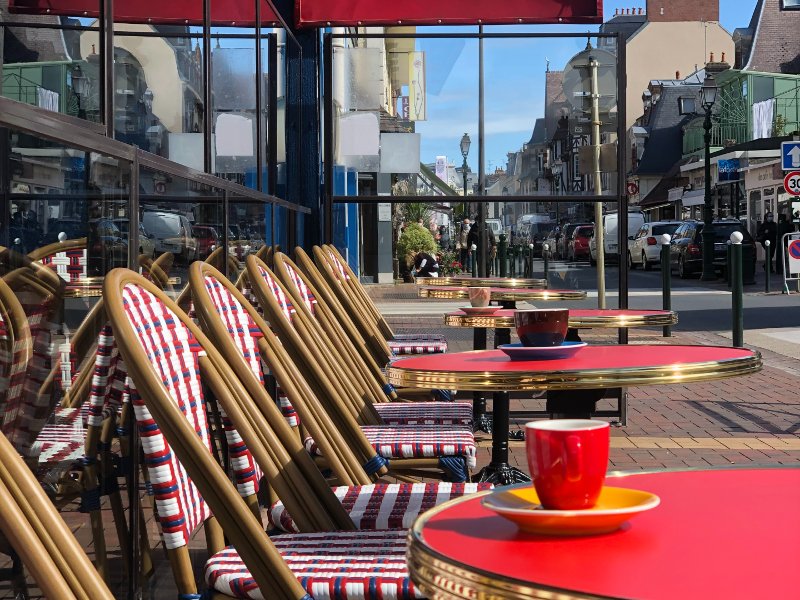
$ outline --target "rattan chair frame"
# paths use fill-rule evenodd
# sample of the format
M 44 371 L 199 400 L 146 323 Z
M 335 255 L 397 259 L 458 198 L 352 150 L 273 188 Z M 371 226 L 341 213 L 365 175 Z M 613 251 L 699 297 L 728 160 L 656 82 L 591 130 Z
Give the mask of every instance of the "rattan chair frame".
M 319 272 L 338 299 L 340 303 L 360 332 L 360 337 L 366 341 L 378 365 L 387 365 L 392 357 L 392 352 L 386 340 L 367 313 L 367 309 L 360 304 L 346 284 L 335 271 L 336 267 L 332 263 L 327 251 L 316 245 L 312 250 L 314 257 L 314 261 Z
M 392 340 L 394 337 L 394 332 L 381 314 L 374 302 L 368 294 L 357 276 L 350 267 L 348 263 L 335 246 L 327 244 L 322 247 L 328 253 L 331 260 L 336 259 L 342 266 L 346 274 L 345 283 L 353 293 L 358 302 L 368 311 L 374 321 L 374 324 L 386 340 Z
M 59 515 L 33 475 L 4 436 L 0 436 L 0 497 L 3 509 L 0 513 L 0 528 L 29 569 L 48 598 L 75 598 L 79 600 L 112 600 L 112 595 L 67 526 Z
M 294 600 L 305 597 L 306 593 L 262 528 L 260 521 L 236 490 L 227 475 L 209 452 L 169 395 L 149 361 L 123 308 L 122 293 L 126 285 L 131 284 L 142 288 L 152 294 L 180 319 L 196 338 L 208 355 L 200 359 L 203 381 L 210 385 L 219 402 L 263 469 L 271 460 L 259 445 L 252 426 L 240 408 L 249 402 L 246 391 L 210 341 L 173 301 L 154 285 L 130 271 L 115 268 L 105 279 L 104 288 L 109 316 L 118 346 L 134 384 L 176 455 L 208 504 L 226 536 L 237 550 L 259 587 L 270 592 L 279 600 Z M 184 547 L 168 553 L 182 555 L 173 564 L 179 567 L 175 572 L 176 580 L 186 585 L 193 580 L 188 550 Z M 268 428 L 267 420 L 262 420 L 262 425 Z
M 300 439 L 288 424 L 272 398 L 245 361 L 219 314 L 219 309 L 206 288 L 206 278 L 211 278 L 224 287 L 240 304 L 265 337 L 270 348 L 279 347 L 279 342 L 253 306 L 221 273 L 209 265 L 195 263 L 190 270 L 190 283 L 196 312 L 201 328 L 205 332 L 249 393 L 256 410 L 260 411 L 282 444 L 288 451 L 292 461 L 307 480 L 313 493 L 328 509 L 335 508 L 334 518 L 342 520 L 337 510 L 342 506 L 331 493 L 329 487 L 311 458 L 305 451 Z M 355 481 L 351 474 L 359 469 L 358 463 L 333 423 L 322 410 L 306 401 L 304 395 L 297 387 L 296 376 L 286 370 L 282 364 L 277 364 L 273 370 L 281 388 L 285 384 L 294 398 L 298 400 L 295 407 L 308 430 L 324 444 L 331 457 L 329 465 L 342 485 L 355 485 Z M 309 486 L 303 486 L 304 490 L 297 490 L 292 493 L 307 493 Z M 277 489 L 279 497 L 283 498 L 281 491 Z
M 341 424 L 353 450 L 364 464 L 372 459 L 375 451 L 359 426 L 359 412 L 353 413 L 354 402 L 352 398 L 359 395 L 351 384 L 353 378 L 341 369 L 341 365 L 327 350 L 324 340 L 325 336 L 303 302 L 295 305 L 294 320 L 289 321 L 259 270 L 264 269 L 273 279 L 285 295 L 292 296 L 281 282 L 263 262 L 250 255 L 246 261 L 253 292 L 270 324 L 294 363 L 301 370 L 317 398 L 336 421 Z M 431 470 L 441 473 L 438 458 L 396 458 L 391 459 L 390 473 L 396 475 L 412 472 L 416 475 L 432 476 Z M 375 411 L 374 406 L 360 399 L 365 410 Z M 378 474 L 384 474 L 385 470 L 381 469 Z

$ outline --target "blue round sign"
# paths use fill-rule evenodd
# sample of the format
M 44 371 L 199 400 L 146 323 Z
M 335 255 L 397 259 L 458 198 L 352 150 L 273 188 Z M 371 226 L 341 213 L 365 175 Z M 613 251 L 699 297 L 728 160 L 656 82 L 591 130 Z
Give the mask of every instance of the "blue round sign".
M 789 244 L 788 251 L 790 256 L 794 259 L 800 260 L 800 240 L 794 240 Z

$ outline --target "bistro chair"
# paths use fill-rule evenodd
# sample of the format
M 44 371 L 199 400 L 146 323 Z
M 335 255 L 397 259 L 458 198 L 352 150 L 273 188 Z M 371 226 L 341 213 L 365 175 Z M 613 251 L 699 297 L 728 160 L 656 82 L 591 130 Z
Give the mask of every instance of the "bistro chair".
M 64 521 L 60 517 L 34 476 L 22 461 L 16 451 L 4 435 L 0 435 L 0 531 L 8 543 L 19 556 L 46 598 L 69 600 L 112 600 L 113 596 Z
M 360 311 L 367 319 L 370 330 L 375 331 L 387 341 L 393 355 L 442 353 L 447 351 L 447 343 L 445 337 L 437 334 L 395 334 L 361 284 L 355 274 L 335 247 L 326 245 L 321 248 L 315 247 L 314 252 L 317 265 L 328 278 L 332 287 L 340 290 L 340 301 L 351 311 Z M 339 287 L 334 287 L 333 281 L 340 283 Z
M 159 289 L 135 274 L 116 269 L 107 277 L 104 285 L 112 328 L 131 380 L 131 395 L 142 437 L 145 459 L 154 482 L 160 527 L 182 598 L 197 597 L 186 544 L 199 526 L 205 524 L 209 545 L 213 551 L 222 544 L 221 531 L 233 545 L 213 553 L 203 573 L 208 587 L 226 597 L 245 598 L 268 597 L 284 600 L 300 600 L 310 593 L 315 598 L 420 598 L 409 578 L 405 561 L 405 531 L 349 532 L 267 535 L 250 507 L 246 504 L 211 453 L 202 382 L 207 383 L 268 476 L 274 471 L 279 478 L 277 459 L 265 448 L 270 424 L 263 418 L 248 411 L 247 393 L 211 342 Z M 326 525 L 323 512 L 315 515 L 318 526 Z M 301 498 L 309 504 L 314 497 Z
M 290 294 L 263 262 L 251 255 L 246 262 L 254 293 L 269 323 L 297 366 L 301 369 L 313 392 L 346 436 L 354 452 L 358 453 L 364 464 L 373 459 L 375 450 L 385 462 L 391 460 L 393 473 L 429 476 L 436 471 L 455 482 L 468 480 L 469 471 L 475 464 L 475 442 L 471 429 L 448 425 L 386 426 L 371 401 L 362 396 L 363 389 L 358 387 L 357 374 L 350 372 L 340 358 L 328 352 L 324 334 L 303 303 L 292 304 Z M 306 446 L 312 454 L 322 454 L 310 436 L 306 441 Z
M 191 268 L 190 277 L 197 314 L 203 329 L 266 416 L 271 415 L 270 423 L 282 422 L 273 428 L 278 431 L 287 425 L 264 389 L 262 365 L 266 363 L 276 374 L 282 387 L 296 400 L 303 423 L 314 423 L 319 416 L 318 402 L 293 372 L 291 360 L 285 350 L 255 309 L 234 286 L 209 265 L 196 263 Z M 338 485 L 333 491 L 358 529 L 408 528 L 418 514 L 444 501 L 469 493 L 491 488 L 490 484 L 454 483 L 445 482 L 356 485 L 348 484 L 349 468 L 357 470 L 356 481 L 369 483 L 369 474 L 357 462 L 347 447 L 337 443 L 342 455 L 327 465 L 336 474 Z M 283 502 L 277 501 L 268 510 L 269 525 L 285 531 L 299 531 Z M 296 438 L 280 437 L 294 457 L 301 446 Z M 316 439 L 323 439 L 323 435 L 339 436 L 337 429 L 328 429 L 323 433 L 312 431 Z M 349 460 L 347 468 L 338 464 Z
M 40 262 L 44 265 L 49 267 L 68 283 L 77 282 L 87 278 L 87 237 L 68 240 L 58 241 L 36 249 L 27 254 L 31 260 Z
M 374 361 L 370 360 L 363 341 L 357 346 L 345 331 L 348 321 L 338 321 L 336 312 L 330 307 L 317 287 L 286 255 L 278 252 L 275 256 L 275 273 L 292 296 L 295 305 L 302 303 L 320 326 L 332 345 L 331 351 L 349 361 L 352 370 L 359 372 L 367 383 L 366 391 L 376 403 L 375 408 L 384 424 L 395 425 L 405 424 L 448 425 L 473 426 L 472 404 L 449 402 L 391 402 L 398 399 L 396 391 L 387 381 L 384 374 Z M 401 389 L 401 393 L 405 399 L 411 399 Z M 433 392 L 427 391 L 424 396 L 430 397 Z M 296 252 L 299 256 L 303 251 L 299 247 Z M 420 393 L 413 393 L 414 399 L 419 397 Z

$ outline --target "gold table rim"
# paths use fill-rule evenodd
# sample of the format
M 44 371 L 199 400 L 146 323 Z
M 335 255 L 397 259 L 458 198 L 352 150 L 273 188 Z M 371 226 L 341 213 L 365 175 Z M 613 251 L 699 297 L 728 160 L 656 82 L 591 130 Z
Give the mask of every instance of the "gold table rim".
M 582 300 L 587 298 L 587 292 L 583 290 L 550 290 L 546 288 L 517 290 L 509 288 L 491 291 L 491 299 L 497 301 L 512 301 L 535 300 L 543 301 L 572 300 Z M 423 298 L 452 299 L 468 299 L 468 288 L 464 287 L 457 290 L 445 290 L 434 287 L 419 287 L 418 292 L 418 297 Z
M 437 286 L 454 286 L 477 287 L 518 288 L 537 288 L 546 289 L 547 285 L 547 280 L 543 278 L 490 278 L 451 276 L 444 276 L 442 277 L 418 277 L 415 281 L 418 285 Z
M 495 490 L 488 490 L 453 499 L 430 509 L 417 517 L 407 536 L 407 559 L 410 577 L 421 591 L 430 597 L 439 599 L 454 598 L 472 599 L 477 598 L 506 599 L 579 600 L 609 598 L 532 582 L 526 582 L 506 576 L 501 576 L 479 568 L 467 565 L 449 558 L 426 545 L 422 530 L 430 519 L 453 505 L 490 494 Z M 641 471 L 617 471 L 609 473 L 608 477 L 632 477 L 659 473 L 751 470 L 798 469 L 792 465 L 769 465 L 765 466 L 741 465 L 732 466 L 684 467 L 665 469 L 652 469 Z
M 666 311 L 656 315 L 609 316 L 579 317 L 569 316 L 569 327 L 575 329 L 654 327 L 673 325 L 678 324 L 678 314 L 673 311 Z M 451 327 L 492 328 L 515 328 L 513 316 L 491 315 L 475 315 L 451 313 L 444 314 L 444 324 Z
M 388 382 L 395 386 L 414 387 L 430 386 L 463 391 L 527 391 L 611 388 L 646 385 L 666 385 L 719 380 L 758 372 L 763 368 L 761 352 L 754 351 L 748 356 L 680 365 L 664 365 L 660 366 L 529 372 L 520 371 L 515 373 L 483 371 L 467 372 L 408 370 L 391 364 L 387 370 Z M 462 353 L 467 354 L 488 351 L 480 350 Z

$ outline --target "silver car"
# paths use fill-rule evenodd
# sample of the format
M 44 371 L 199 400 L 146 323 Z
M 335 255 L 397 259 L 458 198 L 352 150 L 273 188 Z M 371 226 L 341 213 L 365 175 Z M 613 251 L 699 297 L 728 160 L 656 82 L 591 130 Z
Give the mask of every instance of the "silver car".
M 650 270 L 653 265 L 660 264 L 660 255 L 662 244 L 662 235 L 667 234 L 672 236 L 682 222 L 676 221 L 658 221 L 644 224 L 637 233 L 629 246 L 628 264 L 632 270 L 642 264 L 644 270 Z

